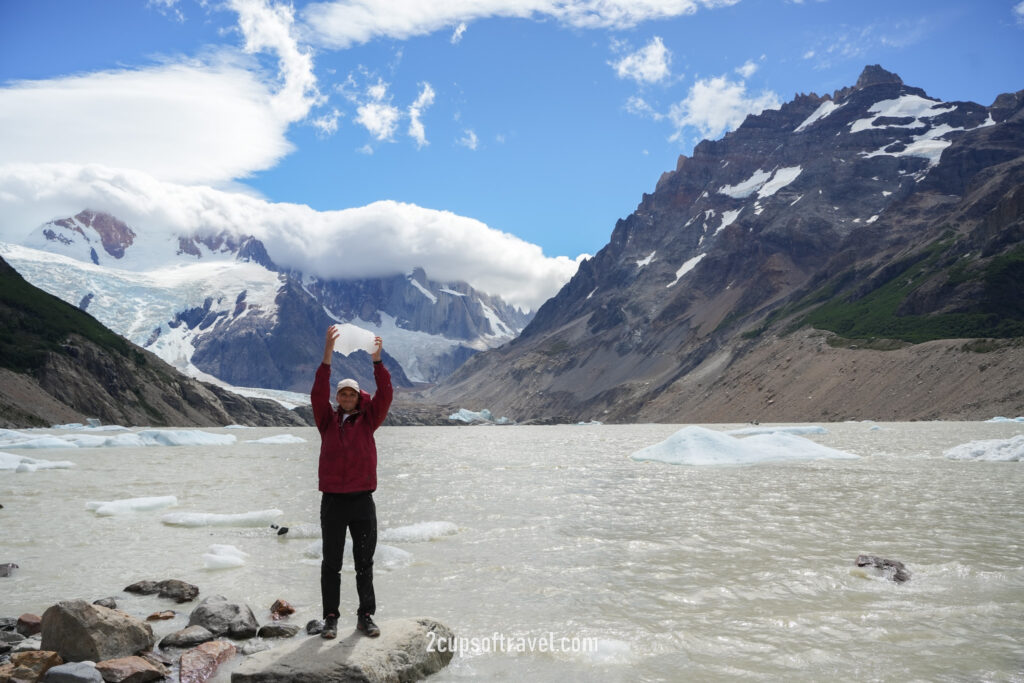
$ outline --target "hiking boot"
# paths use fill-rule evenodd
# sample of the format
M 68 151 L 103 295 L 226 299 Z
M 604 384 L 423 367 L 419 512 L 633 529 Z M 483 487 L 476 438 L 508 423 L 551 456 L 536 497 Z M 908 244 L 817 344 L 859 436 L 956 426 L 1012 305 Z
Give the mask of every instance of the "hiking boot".
M 334 639 L 337 635 L 337 631 L 338 617 L 335 615 L 330 615 L 325 618 L 323 629 L 320 636 L 325 639 Z
M 357 629 L 365 633 L 369 637 L 378 637 L 380 634 L 380 630 L 374 622 L 370 614 L 362 614 L 358 616 L 357 625 Z

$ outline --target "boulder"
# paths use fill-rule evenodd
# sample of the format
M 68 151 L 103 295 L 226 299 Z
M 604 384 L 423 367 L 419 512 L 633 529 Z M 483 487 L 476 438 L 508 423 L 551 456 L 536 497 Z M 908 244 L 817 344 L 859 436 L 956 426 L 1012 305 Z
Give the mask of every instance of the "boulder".
M 315 683 L 350 680 L 375 682 L 382 681 L 410 681 L 424 678 L 444 668 L 452 658 L 451 647 L 438 647 L 439 643 L 450 642 L 454 635 L 447 626 L 428 618 L 407 618 L 382 622 L 380 638 L 368 638 L 355 631 L 346 637 L 335 640 L 316 638 L 297 639 L 249 657 L 232 674 L 231 683 Z
M 150 595 L 160 592 L 156 581 L 148 580 L 144 580 L 131 584 L 123 589 L 125 592 L 142 595 Z
M 315 619 L 309 621 L 306 625 L 305 629 L 308 635 L 316 635 L 322 633 L 324 621 Z
M 14 563 L 0 563 L 0 577 L 6 577 L 10 576 L 13 572 L 13 570 L 18 568 L 18 565 Z
M 172 648 L 187 648 L 213 640 L 216 636 L 206 628 L 198 625 L 194 625 L 170 634 L 162 639 L 159 644 L 161 649 Z
M 129 656 L 152 648 L 155 639 L 149 625 L 119 611 L 88 603 L 83 600 L 62 601 L 47 609 L 42 616 L 42 649 L 56 651 L 67 661 L 100 661 Z
M 116 600 L 112 597 L 107 597 L 94 601 L 93 604 L 109 608 L 110 609 L 117 609 L 117 605 Z
M 262 626 L 259 630 L 257 637 L 266 639 L 283 638 L 291 638 L 298 634 L 301 629 L 298 625 L 278 623 L 273 623 Z
M 196 625 L 203 626 L 216 636 L 226 635 L 234 639 L 246 639 L 254 637 L 258 633 L 259 625 L 251 609 L 247 605 L 236 603 L 230 603 L 225 597 L 217 595 L 209 597 L 200 603 L 190 615 L 189 626 Z
M 166 674 L 166 670 L 139 656 L 130 656 L 101 661 L 96 664 L 96 668 L 107 683 L 144 683 L 163 679 Z
M 870 567 L 874 569 L 877 574 L 895 582 L 900 583 L 907 581 L 911 578 L 911 573 L 902 562 L 886 559 L 872 555 L 859 555 L 855 562 L 856 566 L 861 567 Z
M 295 608 L 287 602 L 281 599 L 277 599 L 272 605 L 270 609 L 272 617 L 272 619 L 277 620 L 284 618 L 295 613 Z
M 137 582 L 124 588 L 124 592 L 146 595 L 157 594 L 162 598 L 174 599 L 178 604 L 194 600 L 199 594 L 199 587 L 177 579 L 160 581 L 145 580 Z
M 24 668 L 30 670 L 32 673 L 30 680 L 39 680 L 49 670 L 54 667 L 64 663 L 63 659 L 55 652 L 51 651 L 31 651 L 18 653 L 11 656 L 11 662 L 18 668 Z
M 180 683 L 203 683 L 211 678 L 216 672 L 219 666 L 236 654 L 236 649 L 234 645 L 222 640 L 218 640 L 201 644 L 183 653 L 180 662 Z
M 27 637 L 23 640 L 13 645 L 11 652 L 13 653 L 26 652 L 41 650 L 41 636 L 38 634 L 33 636 Z
M 12 617 L 0 617 L 0 632 L 12 631 L 16 630 L 17 619 Z
M 103 679 L 94 662 L 72 662 L 56 666 L 48 670 L 42 679 L 43 683 L 103 683 Z
M 18 619 L 16 627 L 17 632 L 26 637 L 38 634 L 41 630 L 41 620 L 39 616 L 34 614 L 27 613 L 21 615 Z

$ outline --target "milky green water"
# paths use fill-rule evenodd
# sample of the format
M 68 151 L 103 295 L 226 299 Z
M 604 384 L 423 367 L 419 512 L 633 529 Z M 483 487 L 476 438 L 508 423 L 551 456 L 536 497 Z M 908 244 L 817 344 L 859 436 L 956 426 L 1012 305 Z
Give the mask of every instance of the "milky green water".
M 630 460 L 629 453 L 665 439 L 679 425 L 387 428 L 378 431 L 380 458 L 377 506 L 381 530 L 426 522 L 450 522 L 459 531 L 432 540 L 384 542 L 377 555 L 378 623 L 393 617 L 430 616 L 450 625 L 466 646 L 435 680 L 830 680 L 1024 680 L 1024 464 L 947 460 L 942 452 L 962 442 L 1024 434 L 1020 423 L 909 423 L 887 424 L 844 423 L 807 438 L 862 458 L 734 467 L 688 467 Z M 166 512 L 238 513 L 278 507 L 283 525 L 316 524 L 319 501 L 316 486 L 317 433 L 312 429 L 208 430 L 237 436 L 234 446 L 16 451 L 33 458 L 74 461 L 74 469 L 0 474 L 0 562 L 18 562 L 20 569 L 0 582 L 0 617 L 39 612 L 60 599 L 116 597 L 124 610 L 143 616 L 159 609 L 179 609 L 177 619 L 154 624 L 158 636 L 185 626 L 188 611 L 164 600 L 129 596 L 119 590 L 136 580 L 178 578 L 250 605 L 262 623 L 273 600 L 283 597 L 300 610 L 291 620 L 302 625 L 320 614 L 316 539 L 279 537 L 267 527 L 171 527 L 159 521 Z M 102 518 L 85 509 L 86 501 L 176 495 L 177 508 Z M 897 585 L 852 566 L 862 552 L 904 561 L 914 576 L 909 583 Z M 211 544 L 231 544 L 249 555 L 242 567 L 208 571 L 202 557 Z M 307 444 L 250 444 L 243 441 L 284 433 L 302 436 Z M 354 575 L 346 567 L 342 586 L 343 610 L 355 609 Z

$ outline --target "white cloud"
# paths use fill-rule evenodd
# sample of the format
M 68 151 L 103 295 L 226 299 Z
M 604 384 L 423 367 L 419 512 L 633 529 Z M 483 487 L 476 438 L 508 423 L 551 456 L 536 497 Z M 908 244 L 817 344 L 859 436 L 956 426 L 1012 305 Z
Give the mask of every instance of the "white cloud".
M 466 129 L 464 132 L 464 136 L 456 141 L 459 145 L 466 147 L 471 150 L 476 150 L 478 147 L 478 136 L 472 129 Z
M 741 66 L 736 68 L 735 72 L 740 75 L 744 79 L 748 79 L 758 70 L 759 66 L 752 60 L 749 60 Z
M 333 135 L 338 130 L 338 120 L 341 114 L 339 110 L 334 107 L 330 113 L 312 120 L 312 124 L 317 130 L 320 135 L 325 136 Z
M 278 73 L 269 76 L 258 71 L 251 59 L 228 49 L 204 60 L 181 60 L 143 68 L 126 68 L 46 80 L 13 82 L 0 90 L 0 163 L 99 163 L 115 167 L 136 168 L 163 179 L 181 182 L 224 183 L 272 167 L 293 148 L 285 136 L 289 125 L 304 118 L 320 100 L 309 54 L 301 51 L 292 35 L 291 9 L 269 6 L 264 0 L 232 0 L 248 53 L 269 52 L 278 56 Z
M 693 14 L 702 6 L 710 8 L 733 5 L 741 0 L 448 0 L 444 2 L 424 2 L 420 0 L 334 0 L 310 4 L 301 13 L 312 41 L 333 48 L 344 48 L 380 37 L 404 39 L 488 17 L 553 18 L 566 25 L 579 28 L 605 28 L 626 29 L 647 21 Z
M 656 35 L 649 44 L 637 51 L 627 55 L 612 64 L 619 78 L 629 78 L 641 83 L 654 83 L 665 80 L 670 74 L 671 53 L 665 46 L 661 38 Z
M 781 103 L 777 93 L 765 91 L 756 96 L 749 95 L 744 82 L 730 81 L 725 75 L 714 78 L 698 80 L 683 101 L 672 105 L 668 116 L 677 129 L 670 140 L 679 140 L 685 127 L 695 127 L 704 138 L 714 139 L 739 126 L 748 114 L 757 114 L 766 109 L 779 107 Z
M 390 85 L 380 80 L 366 88 L 366 99 L 362 100 L 357 107 L 355 121 L 361 125 L 378 141 L 391 141 L 402 115 L 399 109 L 391 104 L 392 98 L 388 91 Z
M 1013 7 L 1012 11 L 1018 22 L 1022 25 L 1024 25 L 1024 0 Z
M 410 119 L 408 134 L 416 140 L 417 146 L 421 148 L 429 143 L 426 139 L 425 129 L 420 118 L 424 110 L 428 108 L 433 104 L 435 97 L 435 92 L 429 83 L 423 83 L 421 92 L 415 101 L 409 108 L 408 114 Z
M 178 0 L 147 0 L 146 6 L 155 9 L 166 16 L 170 16 L 180 23 L 184 23 L 185 19 L 184 14 L 178 5 Z
M 174 233 L 227 231 L 254 235 L 263 241 L 272 259 L 281 266 L 329 278 L 377 277 L 410 271 L 413 267 L 423 267 L 431 278 L 443 281 L 461 280 L 522 307 L 536 308 L 553 294 L 575 273 L 579 259 L 545 257 L 540 247 L 466 217 L 389 200 L 362 207 L 337 211 L 317 211 L 305 205 L 274 203 L 252 195 L 162 181 L 142 172 L 74 164 L 0 165 L 0 233 L 6 241 L 17 241 L 44 221 L 74 214 L 86 207 L 116 215 L 150 239 Z
M 467 29 L 467 25 L 465 22 L 461 22 L 455 29 L 451 37 L 450 42 L 454 45 L 460 43 Z
M 649 117 L 656 121 L 663 119 L 664 115 L 658 112 L 645 100 L 639 96 L 631 96 L 627 101 L 626 107 L 627 111 L 635 115 Z

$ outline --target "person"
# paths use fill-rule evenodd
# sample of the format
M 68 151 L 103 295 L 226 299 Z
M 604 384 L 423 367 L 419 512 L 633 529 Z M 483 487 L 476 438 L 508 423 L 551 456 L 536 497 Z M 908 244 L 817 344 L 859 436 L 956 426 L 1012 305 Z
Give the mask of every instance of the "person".
M 317 369 L 311 395 L 314 418 L 321 438 L 318 472 L 319 489 L 322 493 L 320 515 L 323 544 L 323 559 L 321 565 L 321 587 L 324 623 L 321 637 L 331 639 L 337 636 L 340 596 L 340 575 L 347 528 L 352 539 L 358 598 L 357 629 L 374 638 L 381 633 L 372 618 L 376 610 L 373 582 L 373 559 L 377 538 L 376 508 L 372 495 L 377 486 L 377 453 L 374 434 L 386 418 L 393 396 L 390 374 L 381 361 L 382 339 L 378 335 L 372 357 L 376 392 L 372 397 L 360 388 L 355 379 L 344 379 L 338 383 L 336 393 L 337 411 L 330 404 L 330 375 L 334 344 L 340 334 L 334 325 L 328 328 L 322 363 Z

